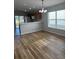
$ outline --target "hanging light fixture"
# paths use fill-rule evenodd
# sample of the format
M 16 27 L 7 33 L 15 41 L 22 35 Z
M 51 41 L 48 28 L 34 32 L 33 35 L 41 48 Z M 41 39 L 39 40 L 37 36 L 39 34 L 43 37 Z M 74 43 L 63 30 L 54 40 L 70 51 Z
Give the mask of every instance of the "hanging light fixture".
M 40 12 L 38 13 L 46 13 L 47 11 L 46 9 L 45 11 L 43 4 L 44 0 L 40 0 L 42 1 L 42 9 L 38 11 Z
M 27 12 L 26 7 L 26 3 L 24 3 L 24 12 Z
M 24 11 L 25 12 L 27 12 L 26 8 Z

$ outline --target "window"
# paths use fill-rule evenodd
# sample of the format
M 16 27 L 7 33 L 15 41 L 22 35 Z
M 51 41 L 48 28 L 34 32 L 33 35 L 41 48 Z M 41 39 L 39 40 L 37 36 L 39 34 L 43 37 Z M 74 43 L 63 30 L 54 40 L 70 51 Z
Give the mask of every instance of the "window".
M 56 19 L 55 14 L 55 12 L 49 12 L 48 15 L 49 13 L 48 18 L 51 19 Z
M 15 30 L 16 35 L 20 35 L 21 34 L 20 31 L 21 33 L 20 28 L 20 24 L 24 23 L 24 16 L 15 16 L 15 27 L 16 25 Z
M 48 27 L 52 28 L 63 29 L 65 28 L 65 11 L 63 10 L 57 10 L 59 11 L 49 12 L 48 15 Z
M 48 15 L 48 20 L 49 18 L 48 24 L 49 22 L 48 27 L 54 27 L 52 28 L 56 27 L 56 20 L 55 22 L 56 19 L 55 14 L 56 16 L 56 12 L 49 12 Z
M 24 16 L 19 16 L 20 20 L 20 24 L 24 23 Z
M 57 11 L 57 28 L 59 28 L 64 29 L 65 25 L 65 11 L 64 10 L 61 10 Z

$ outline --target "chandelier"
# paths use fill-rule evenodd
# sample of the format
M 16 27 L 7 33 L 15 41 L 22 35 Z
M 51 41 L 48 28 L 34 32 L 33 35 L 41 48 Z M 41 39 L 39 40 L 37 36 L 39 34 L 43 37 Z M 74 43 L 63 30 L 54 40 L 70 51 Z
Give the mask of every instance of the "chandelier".
M 42 1 L 42 9 L 38 11 L 40 12 L 38 13 L 46 13 L 47 11 L 46 9 L 45 11 L 43 4 L 44 0 L 40 0 Z

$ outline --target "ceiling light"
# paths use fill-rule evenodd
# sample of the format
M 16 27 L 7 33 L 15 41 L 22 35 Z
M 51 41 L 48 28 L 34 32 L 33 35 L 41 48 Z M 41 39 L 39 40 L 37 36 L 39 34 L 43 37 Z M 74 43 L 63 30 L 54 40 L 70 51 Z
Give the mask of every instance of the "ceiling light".
M 24 4 L 25 9 L 24 12 L 28 11 L 26 9 L 26 4 Z
M 29 8 L 30 10 L 32 9 L 30 8 Z
M 26 6 L 26 4 L 23 5 Z
M 26 12 L 28 10 L 25 9 L 24 11 Z
M 44 9 L 43 2 L 45 0 L 41 0 L 42 2 L 42 9 L 38 11 L 41 13 L 46 13 L 48 11 Z

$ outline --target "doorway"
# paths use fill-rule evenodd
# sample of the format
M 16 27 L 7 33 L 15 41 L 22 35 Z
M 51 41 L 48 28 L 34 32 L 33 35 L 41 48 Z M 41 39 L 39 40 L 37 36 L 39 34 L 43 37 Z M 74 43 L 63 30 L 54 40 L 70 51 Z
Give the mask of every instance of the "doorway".
M 20 36 L 21 34 L 20 23 L 20 17 L 18 16 L 14 16 L 14 29 L 15 27 L 14 31 L 15 30 L 14 32 L 15 36 Z

